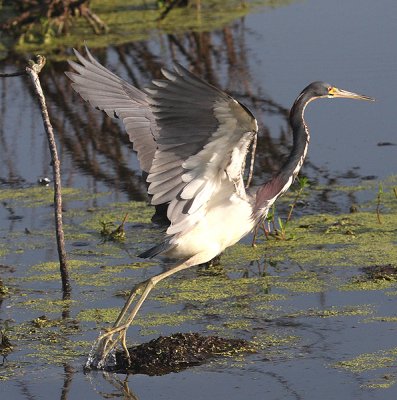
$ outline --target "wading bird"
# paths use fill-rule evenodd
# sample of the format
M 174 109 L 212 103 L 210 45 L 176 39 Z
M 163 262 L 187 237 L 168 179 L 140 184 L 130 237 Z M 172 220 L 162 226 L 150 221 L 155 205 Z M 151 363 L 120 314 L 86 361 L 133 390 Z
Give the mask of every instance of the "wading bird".
M 301 168 L 306 155 L 310 136 L 304 120 L 304 111 L 309 102 L 319 98 L 346 98 L 366 100 L 374 100 L 369 97 L 342 90 L 323 82 L 313 82 L 302 91 L 292 106 L 289 119 L 293 136 L 292 150 L 279 172 L 261 186 L 246 191 L 243 180 L 243 170 L 249 146 L 258 131 L 257 120 L 246 107 L 225 93 L 197 77 L 180 65 L 174 65 L 173 71 L 163 69 L 164 80 L 154 80 L 151 87 L 141 91 L 112 73 L 94 59 L 87 48 L 87 59 L 75 50 L 79 64 L 70 60 L 70 65 L 76 71 L 66 73 L 71 80 L 73 88 L 87 101 L 110 116 L 121 118 L 136 152 L 143 172 L 147 174 L 148 190 L 152 205 L 168 204 L 167 215 L 170 222 L 163 242 L 140 255 L 144 257 L 163 256 L 181 260 L 169 270 L 153 277 L 135 287 L 112 328 L 97 339 L 94 355 L 87 362 L 89 367 L 104 368 L 109 353 L 120 343 L 128 356 L 126 341 L 126 332 L 149 293 L 158 282 L 179 271 L 209 261 L 253 230 L 257 223 L 263 219 L 277 198 L 287 191 Z M 138 294 L 138 301 L 133 304 Z

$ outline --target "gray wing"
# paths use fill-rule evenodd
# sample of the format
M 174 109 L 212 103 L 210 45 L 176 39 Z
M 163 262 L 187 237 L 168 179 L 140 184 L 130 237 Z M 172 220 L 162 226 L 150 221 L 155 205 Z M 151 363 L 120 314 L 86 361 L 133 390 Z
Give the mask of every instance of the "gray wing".
M 123 80 L 96 61 L 86 47 L 86 51 L 88 59 L 84 58 L 78 51 L 74 50 L 80 64 L 70 61 L 68 62 L 76 72 L 64 72 L 71 79 L 74 90 L 80 94 L 83 99 L 87 101 L 95 107 L 106 112 L 111 117 L 121 118 L 134 148 L 137 154 L 141 169 L 148 174 L 150 169 L 156 149 L 156 138 L 158 134 L 157 124 L 150 107 L 148 95 Z
M 167 215 L 172 224 L 167 231 L 168 235 L 185 231 L 194 225 L 207 211 L 208 202 L 223 190 L 228 190 L 242 197 L 246 196 L 242 175 L 242 170 L 249 145 L 258 129 L 256 120 L 248 109 L 226 94 L 198 78 L 181 66 L 175 64 L 174 71 L 162 70 L 166 80 L 153 81 L 153 87 L 146 90 L 150 97 L 149 101 L 159 129 L 157 148 L 147 181 L 150 183 L 148 191 L 153 196 L 152 205 L 170 202 Z

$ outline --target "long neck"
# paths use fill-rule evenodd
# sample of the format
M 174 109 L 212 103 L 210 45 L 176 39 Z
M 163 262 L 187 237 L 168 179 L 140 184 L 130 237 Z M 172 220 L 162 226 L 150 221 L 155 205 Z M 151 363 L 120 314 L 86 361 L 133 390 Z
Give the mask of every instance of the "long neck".
M 290 112 L 289 121 L 292 129 L 293 139 L 293 145 L 290 153 L 286 161 L 278 172 L 273 178 L 258 189 L 256 196 L 255 208 L 258 215 L 264 215 L 278 197 L 287 191 L 299 172 L 305 159 L 310 138 L 309 132 L 304 120 L 304 113 L 306 106 L 313 98 L 308 98 L 303 92 L 296 100 Z
M 298 97 L 290 111 L 289 120 L 292 129 L 293 139 L 293 145 L 290 153 L 286 161 L 276 176 L 282 177 L 286 184 L 292 175 L 292 182 L 294 180 L 302 166 L 307 153 L 308 144 L 310 140 L 310 135 L 304 119 L 304 112 L 307 105 L 313 99 L 307 98 L 304 94 Z

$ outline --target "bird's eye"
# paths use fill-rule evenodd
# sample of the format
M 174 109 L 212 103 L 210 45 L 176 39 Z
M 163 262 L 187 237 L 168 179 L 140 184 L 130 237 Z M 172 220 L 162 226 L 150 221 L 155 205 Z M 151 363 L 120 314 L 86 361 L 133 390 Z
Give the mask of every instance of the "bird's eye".
M 328 94 L 329 96 L 333 96 L 335 93 L 335 88 L 331 86 L 329 86 L 328 89 Z

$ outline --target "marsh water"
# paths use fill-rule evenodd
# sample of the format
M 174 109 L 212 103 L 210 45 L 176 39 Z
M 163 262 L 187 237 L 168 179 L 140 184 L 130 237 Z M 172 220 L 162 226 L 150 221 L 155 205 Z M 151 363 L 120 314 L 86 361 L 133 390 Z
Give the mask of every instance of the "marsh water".
M 0 399 L 99 399 L 103 398 L 158 399 L 394 399 L 397 395 L 397 276 L 397 191 L 397 136 L 395 122 L 397 75 L 397 4 L 394 0 L 290 1 L 239 3 L 220 12 L 219 20 L 206 27 L 204 18 L 194 9 L 185 11 L 200 20 L 194 31 L 175 25 L 175 31 L 159 28 L 128 36 L 128 24 L 113 27 L 113 43 L 87 35 L 87 42 L 96 58 L 115 73 L 141 87 L 159 75 L 159 68 L 176 60 L 247 105 L 257 118 L 260 130 L 253 183 L 259 183 L 279 168 L 291 145 L 287 121 L 288 110 L 299 92 L 311 81 L 323 80 L 339 87 L 377 98 L 375 103 L 346 100 L 320 100 L 310 104 L 305 115 L 312 136 L 307 160 L 302 172 L 311 182 L 298 201 L 284 240 L 259 236 L 257 248 L 250 247 L 251 237 L 227 251 L 216 269 L 193 268 L 157 287 L 129 332 L 129 343 L 139 343 L 176 332 L 196 332 L 250 340 L 258 348 L 254 354 L 215 358 L 204 365 L 161 376 L 129 375 L 92 372 L 84 375 L 83 368 L 93 339 L 115 319 L 127 292 L 134 284 L 168 267 L 160 258 L 145 263 L 135 255 L 161 240 L 161 231 L 150 222 L 151 213 L 135 155 L 121 126 L 85 104 L 72 90 L 63 72 L 68 69 L 66 58 L 72 58 L 71 44 L 81 49 L 84 37 L 70 38 L 51 51 L 41 77 L 59 147 L 63 175 L 65 232 L 71 271 L 72 294 L 69 300 L 63 300 L 56 259 L 51 186 L 38 185 L 38 179 L 51 177 L 50 157 L 38 107 L 27 77 L 0 79 L 0 277 L 3 285 L 0 300 L 0 328 L 14 346 L 0 365 Z M 8 46 L 2 53 L 1 71 L 20 69 L 35 47 Z M 104 225 L 116 227 L 128 212 L 124 242 L 105 241 L 99 234 Z M 284 219 L 296 193 L 296 188 L 277 206 L 277 215 Z M 118 13 L 131 12 L 135 6 L 121 7 Z

